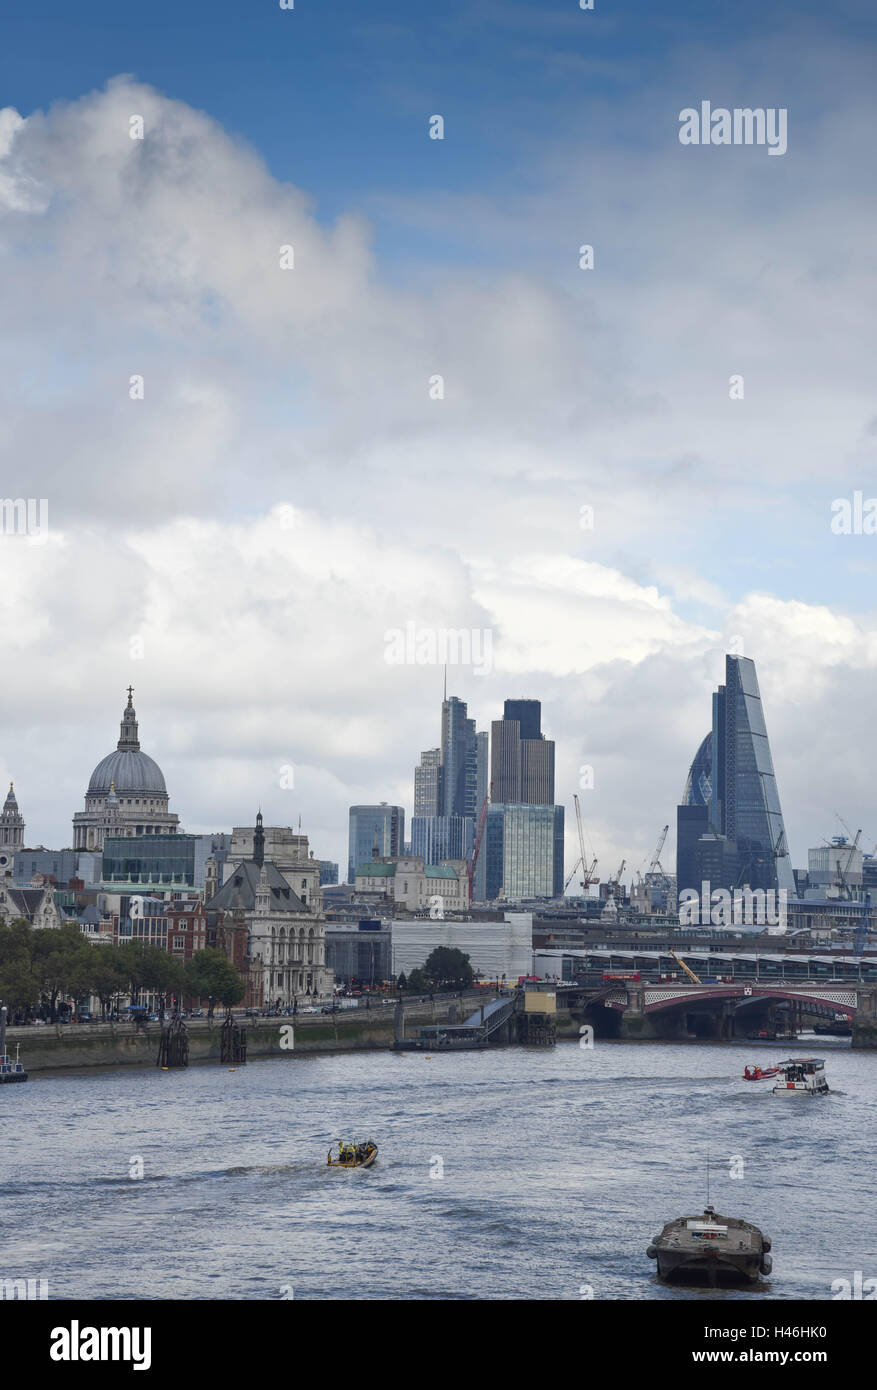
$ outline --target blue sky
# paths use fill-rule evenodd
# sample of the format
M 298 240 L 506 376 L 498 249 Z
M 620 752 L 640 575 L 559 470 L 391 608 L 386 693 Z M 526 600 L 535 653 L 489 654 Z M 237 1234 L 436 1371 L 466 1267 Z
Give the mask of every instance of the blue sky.
M 405 725 L 388 741 L 379 631 L 409 619 L 497 624 L 498 672 L 457 687 L 483 725 L 508 694 L 541 695 L 569 784 L 597 741 L 608 768 L 594 832 L 627 853 L 632 788 L 646 848 L 667 819 L 704 728 L 726 638 L 741 633 L 757 663 L 781 784 L 801 809 L 786 816 L 794 849 L 828 831 L 795 752 L 849 692 L 869 691 L 876 537 L 831 535 L 828 510 L 834 497 L 877 493 L 877 388 L 873 379 L 876 12 L 872 3 L 738 4 L 544 3 L 299 0 L 290 12 L 269 1 L 156 0 L 145 6 L 5 0 L 0 19 L 0 107 L 16 111 L 0 129 L 0 265 L 9 264 L 0 345 L 0 462 L 10 478 L 26 459 L 28 490 L 49 498 L 67 550 L 38 552 L 5 583 L 7 604 L 27 603 L 45 650 L 19 634 L 20 738 L 47 750 L 44 773 L 33 772 L 46 819 L 53 817 L 50 681 L 33 708 L 33 661 L 64 672 L 69 694 L 136 683 L 147 703 L 142 716 L 188 779 L 188 823 L 237 822 L 260 758 L 302 764 L 304 817 L 331 841 L 318 850 L 343 862 L 343 808 L 355 801 L 410 799 L 411 767 L 436 736 L 432 673 L 407 673 Z M 679 146 L 678 111 L 707 97 L 714 104 L 788 107 L 789 152 Z M 278 711 L 293 693 L 303 734 L 278 752 L 247 706 L 251 691 L 207 679 L 216 642 L 242 653 L 257 630 L 275 678 Z M 274 507 L 289 503 L 310 519 L 291 580 L 263 530 Z M 870 798 L 863 770 L 823 734 L 823 757 L 837 769 L 837 801 Z M 241 749 L 216 785 L 195 716 L 220 739 L 233 716 Z M 132 674 L 113 641 L 152 623 L 156 663 Z M 292 282 L 255 258 L 291 237 L 304 256 Z M 99 756 L 117 718 L 115 695 L 80 735 Z M 672 707 L 660 756 L 640 728 L 656 700 Z M 147 371 L 145 409 L 133 415 L 116 380 Z M 149 113 L 143 160 L 119 132 L 141 107 Z M 226 545 L 241 567 L 240 608 L 214 558 Z M 328 716 L 347 717 L 372 683 L 374 698 L 346 742 Z M 161 567 L 190 552 L 199 559 L 183 588 Z M 447 375 L 447 399 L 434 410 L 423 385 L 435 370 Z M 88 575 L 99 554 L 117 579 L 97 592 Z M 730 373 L 745 375 L 745 404 L 728 402 Z M 339 666 L 313 632 L 322 623 L 337 639 Z M 844 719 L 866 747 L 867 723 L 856 707 Z M 577 249 L 596 246 L 595 273 L 579 271 Z M 597 508 L 593 534 L 576 524 L 583 502 Z M 444 115 L 445 141 L 426 138 L 431 114 Z M 72 535 L 80 552 L 74 578 L 63 568 Z M 315 675 L 302 651 L 329 664 Z

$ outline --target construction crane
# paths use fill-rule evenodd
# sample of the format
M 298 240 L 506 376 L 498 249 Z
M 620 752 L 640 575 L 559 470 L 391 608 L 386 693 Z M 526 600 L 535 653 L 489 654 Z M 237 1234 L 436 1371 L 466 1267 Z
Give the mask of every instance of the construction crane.
M 617 897 L 621 892 L 621 876 L 626 865 L 626 859 L 623 859 L 615 875 L 606 882 L 610 897 Z
M 469 899 L 471 904 L 474 897 L 474 878 L 488 812 L 488 806 L 493 790 L 493 783 L 491 782 L 488 793 L 483 802 L 479 816 L 472 856 L 467 863 L 467 869 L 469 884 Z
M 675 960 L 692 982 L 699 985 L 703 982 L 697 976 L 679 956 L 675 952 L 672 948 L 668 948 L 670 956 Z
M 576 861 L 571 871 L 567 877 L 564 886 L 564 894 L 566 892 L 581 863 L 581 856 Z
M 665 825 L 659 838 L 656 848 L 649 866 L 648 873 L 660 872 L 662 878 L 666 877 L 660 863 L 660 856 L 664 846 L 669 830 L 669 825 Z
M 862 829 L 858 829 L 850 848 L 846 863 L 842 869 L 839 855 L 836 862 L 838 874 L 841 886 L 845 899 L 850 900 L 854 897 L 847 878 L 847 874 L 850 870 L 857 847 L 862 833 Z
M 595 855 L 588 868 L 584 839 L 583 826 L 579 799 L 576 792 L 573 797 L 575 809 L 580 852 L 579 858 L 572 872 L 567 880 L 565 890 L 580 865 L 584 876 L 580 882 L 584 894 L 586 893 L 592 882 L 596 882 L 595 870 L 598 862 Z

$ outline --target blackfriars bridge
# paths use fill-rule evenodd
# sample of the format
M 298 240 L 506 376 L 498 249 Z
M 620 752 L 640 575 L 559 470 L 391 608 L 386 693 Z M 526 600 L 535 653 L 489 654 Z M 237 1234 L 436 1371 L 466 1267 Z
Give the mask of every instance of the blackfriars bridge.
M 797 983 L 735 980 L 712 983 L 629 979 L 596 986 L 571 984 L 557 986 L 557 1002 L 582 1022 L 593 1025 L 597 1037 L 731 1040 L 756 1036 L 760 1031 L 772 1035 L 779 1018 L 796 1032 L 806 1027 L 847 1018 L 853 1026 L 853 1047 L 877 1047 L 877 985 L 838 981 Z

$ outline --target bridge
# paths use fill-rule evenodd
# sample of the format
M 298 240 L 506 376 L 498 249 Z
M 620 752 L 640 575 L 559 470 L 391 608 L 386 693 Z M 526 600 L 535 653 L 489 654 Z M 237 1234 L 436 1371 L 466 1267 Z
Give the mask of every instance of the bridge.
M 657 1038 L 709 1038 L 731 1040 L 774 1029 L 779 1017 L 797 1031 L 804 1027 L 804 1018 L 830 1021 L 842 1014 L 853 1026 L 853 1046 L 877 1046 L 877 986 L 836 981 L 796 983 L 785 981 L 734 980 L 712 983 L 628 980 L 598 986 L 576 985 L 558 986 L 558 1004 L 592 1024 L 598 1036 Z

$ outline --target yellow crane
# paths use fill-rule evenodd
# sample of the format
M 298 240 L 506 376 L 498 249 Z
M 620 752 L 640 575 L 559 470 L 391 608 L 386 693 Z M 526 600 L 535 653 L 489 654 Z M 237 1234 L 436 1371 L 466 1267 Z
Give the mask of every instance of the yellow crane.
M 699 985 L 703 982 L 697 976 L 688 966 L 670 947 L 668 952 L 680 966 L 692 982 Z

